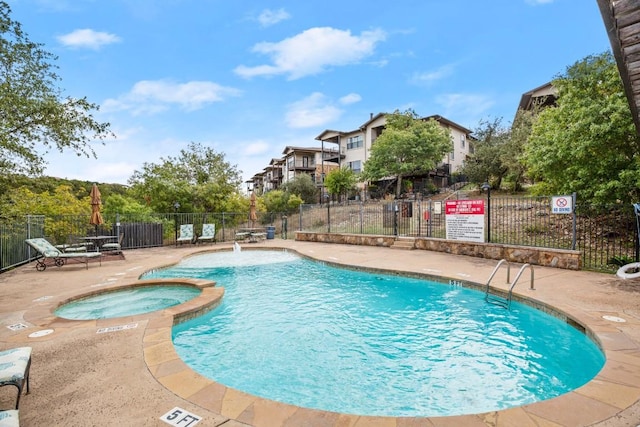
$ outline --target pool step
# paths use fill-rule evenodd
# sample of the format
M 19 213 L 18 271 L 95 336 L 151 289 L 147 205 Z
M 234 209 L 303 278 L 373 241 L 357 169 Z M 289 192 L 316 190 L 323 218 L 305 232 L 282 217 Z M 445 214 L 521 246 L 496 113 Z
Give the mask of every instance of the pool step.
M 390 247 L 392 249 L 411 250 L 415 249 L 415 239 L 413 238 L 402 237 L 398 237 Z

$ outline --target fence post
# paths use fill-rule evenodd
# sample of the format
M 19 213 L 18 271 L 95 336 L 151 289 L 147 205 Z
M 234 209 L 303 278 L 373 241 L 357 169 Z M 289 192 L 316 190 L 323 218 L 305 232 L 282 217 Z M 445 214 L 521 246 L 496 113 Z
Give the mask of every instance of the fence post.
M 423 206 L 422 205 L 422 199 L 418 200 L 416 196 L 416 208 L 418 219 L 418 230 L 416 234 L 420 238 L 422 234 L 422 222 L 424 218 Z M 422 193 L 417 193 L 420 194 Z
M 327 231 L 330 235 L 331 231 L 331 227 L 330 212 L 330 199 L 331 198 L 327 197 Z
M 225 214 L 223 211 L 221 216 L 222 234 L 222 240 L 225 241 L 226 241 L 226 223 Z
M 362 200 L 360 203 L 360 234 L 364 234 L 364 203 Z
M 428 236 L 426 237 L 432 237 L 433 235 L 433 229 L 432 231 L 433 223 L 433 218 L 432 201 L 430 200 L 429 199 L 427 208 L 429 213 L 429 218 L 427 230 L 428 230 Z
M 393 206 L 393 228 L 394 236 L 398 237 L 398 213 L 399 209 L 398 202 L 394 199 Z
M 572 250 L 576 250 L 577 238 L 577 211 L 576 213 L 577 208 L 576 201 L 577 197 L 577 193 L 575 191 L 572 195 L 573 216 L 572 221 Z
M 287 238 L 288 219 L 287 215 L 282 215 L 281 220 L 282 220 L 281 229 L 281 236 L 285 241 Z
M 299 226 L 298 230 L 301 231 L 302 231 L 303 217 L 303 205 L 302 203 L 299 207 Z

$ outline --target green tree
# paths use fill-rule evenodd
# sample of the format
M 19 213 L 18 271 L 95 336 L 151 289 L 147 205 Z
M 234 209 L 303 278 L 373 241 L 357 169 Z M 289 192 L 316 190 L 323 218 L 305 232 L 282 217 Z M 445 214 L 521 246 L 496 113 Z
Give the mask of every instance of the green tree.
M 548 194 L 566 194 L 577 192 L 581 199 L 602 203 L 621 201 L 626 203 L 637 202 L 640 196 L 640 139 L 634 125 L 628 103 L 614 58 L 609 51 L 599 55 L 589 56 L 567 68 L 566 72 L 551 82 L 558 92 L 557 106 L 543 110 L 533 125 L 532 132 L 526 147 L 525 156 L 530 175 L 541 182 L 537 184 L 539 191 Z
M 347 166 L 330 171 L 326 176 L 324 182 L 328 192 L 331 194 L 335 194 L 343 196 L 345 200 L 350 192 L 356 188 L 357 178 L 353 171 Z
M 56 85 L 60 79 L 55 71 L 57 67 L 52 63 L 58 58 L 43 49 L 43 45 L 30 41 L 18 22 L 11 20 L 11 9 L 6 2 L 0 1 L 0 99 L 0 172 L 4 174 L 18 173 L 35 174 L 42 173 L 45 163 L 42 152 L 52 148 L 62 151 L 69 149 L 77 154 L 96 158 L 95 153 L 88 143 L 94 139 L 101 140 L 112 134 L 109 128 L 109 123 L 98 123 L 92 115 L 92 111 L 98 110 L 98 106 L 89 102 L 84 98 L 64 98 Z
M 292 213 L 297 212 L 299 208 L 304 202 L 298 195 L 294 194 L 290 194 L 287 200 L 287 210 L 283 212 L 290 213 Z
M 318 189 L 313 181 L 312 177 L 308 174 L 299 174 L 282 186 L 283 190 L 292 195 L 297 195 L 306 203 L 312 204 L 317 202 L 318 194 Z
M 102 212 L 106 215 L 115 215 L 116 213 L 123 214 L 132 214 L 140 216 L 147 216 L 152 214 L 153 210 L 147 205 L 129 197 L 118 194 L 114 194 L 103 199 Z
M 239 172 L 236 167 L 227 162 L 223 153 L 217 153 L 211 148 L 198 143 L 190 143 L 187 149 L 181 150 L 180 155 L 176 157 L 161 158 L 159 164 L 145 163 L 140 171 L 135 171 L 128 181 L 131 186 L 131 191 L 137 200 L 144 200 L 157 212 L 173 212 L 175 202 L 180 203 L 182 212 L 218 212 L 227 211 L 238 207 L 237 199 L 231 196 L 238 194 L 242 180 Z
M 386 177 L 392 176 L 397 178 L 396 197 L 400 197 L 403 177 L 426 172 L 433 170 L 442 159 L 446 153 L 452 150 L 452 143 L 449 131 L 433 119 L 425 120 L 420 119 L 413 110 L 408 110 L 403 113 L 396 111 L 386 116 L 386 126 L 383 132 L 376 140 L 371 149 L 371 157 L 366 161 L 362 175 L 363 179 L 376 181 Z
M 288 205 L 289 194 L 282 190 L 273 190 L 264 194 L 262 197 L 265 207 L 268 212 L 288 212 Z
M 501 125 L 501 119 L 494 119 L 490 121 L 481 121 L 477 129 L 474 130 L 474 135 L 477 139 L 474 143 L 474 152 L 468 156 L 461 171 L 473 183 L 480 184 L 486 181 L 490 183 L 493 187 L 499 188 L 503 177 L 507 174 L 507 169 L 502 161 L 501 154 L 509 138 L 509 130 Z
M 266 193 L 259 199 L 258 204 L 259 209 L 262 204 L 267 212 L 278 213 L 292 213 L 297 211 L 300 205 L 304 203 L 304 202 L 300 196 L 281 190 L 273 190 Z
M 45 235 L 58 243 L 65 243 L 70 234 L 85 235 L 89 229 L 89 220 L 91 212 L 90 198 L 87 193 L 82 197 L 74 193 L 71 187 L 66 185 L 60 185 L 51 192 L 46 191 L 37 193 L 26 187 L 12 189 L 4 194 L 0 203 L 3 218 L 23 218 L 27 215 L 44 215 L 48 219 L 45 223 Z M 63 215 L 86 215 L 86 223 L 78 223 L 76 229 L 70 228 L 68 220 L 64 219 Z
M 70 186 L 64 185 L 60 185 L 51 192 L 45 191 L 46 192 L 37 193 L 26 187 L 13 189 L 4 194 L 2 200 L 3 214 L 12 217 L 22 216 L 30 214 L 51 216 L 56 215 L 91 215 L 91 207 L 89 195 L 86 192 L 82 198 L 75 194 Z
M 513 186 L 513 191 L 521 191 L 527 176 L 527 169 L 524 160 L 525 147 L 527 146 L 533 124 L 540 110 L 536 107 L 531 111 L 519 110 L 510 129 L 509 136 L 500 153 L 500 159 L 507 172 L 506 177 Z

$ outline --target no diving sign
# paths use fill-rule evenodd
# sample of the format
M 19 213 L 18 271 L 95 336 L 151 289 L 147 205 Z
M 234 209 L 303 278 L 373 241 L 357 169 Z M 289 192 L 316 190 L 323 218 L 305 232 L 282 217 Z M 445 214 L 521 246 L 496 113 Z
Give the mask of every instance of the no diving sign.
M 570 196 L 553 196 L 551 203 L 551 210 L 553 214 L 571 214 L 573 211 L 573 197 L 569 195 Z

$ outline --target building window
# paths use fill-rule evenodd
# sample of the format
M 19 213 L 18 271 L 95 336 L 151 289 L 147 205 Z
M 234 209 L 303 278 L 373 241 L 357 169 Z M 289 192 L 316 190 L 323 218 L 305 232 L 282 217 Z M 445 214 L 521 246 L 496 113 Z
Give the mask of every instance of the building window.
M 357 135 L 359 136 L 349 137 L 347 140 L 347 146 L 346 144 L 347 149 L 354 149 L 363 147 L 364 144 L 363 139 L 361 135 Z
M 455 158 L 455 151 L 452 151 L 450 154 L 450 160 L 454 160 Z
M 465 149 L 466 138 L 464 134 L 462 134 L 460 138 L 461 142 L 461 148 Z
M 361 167 L 362 163 L 359 159 L 358 161 L 348 162 L 348 165 L 351 170 L 355 173 L 360 173 L 361 171 L 362 165 Z

